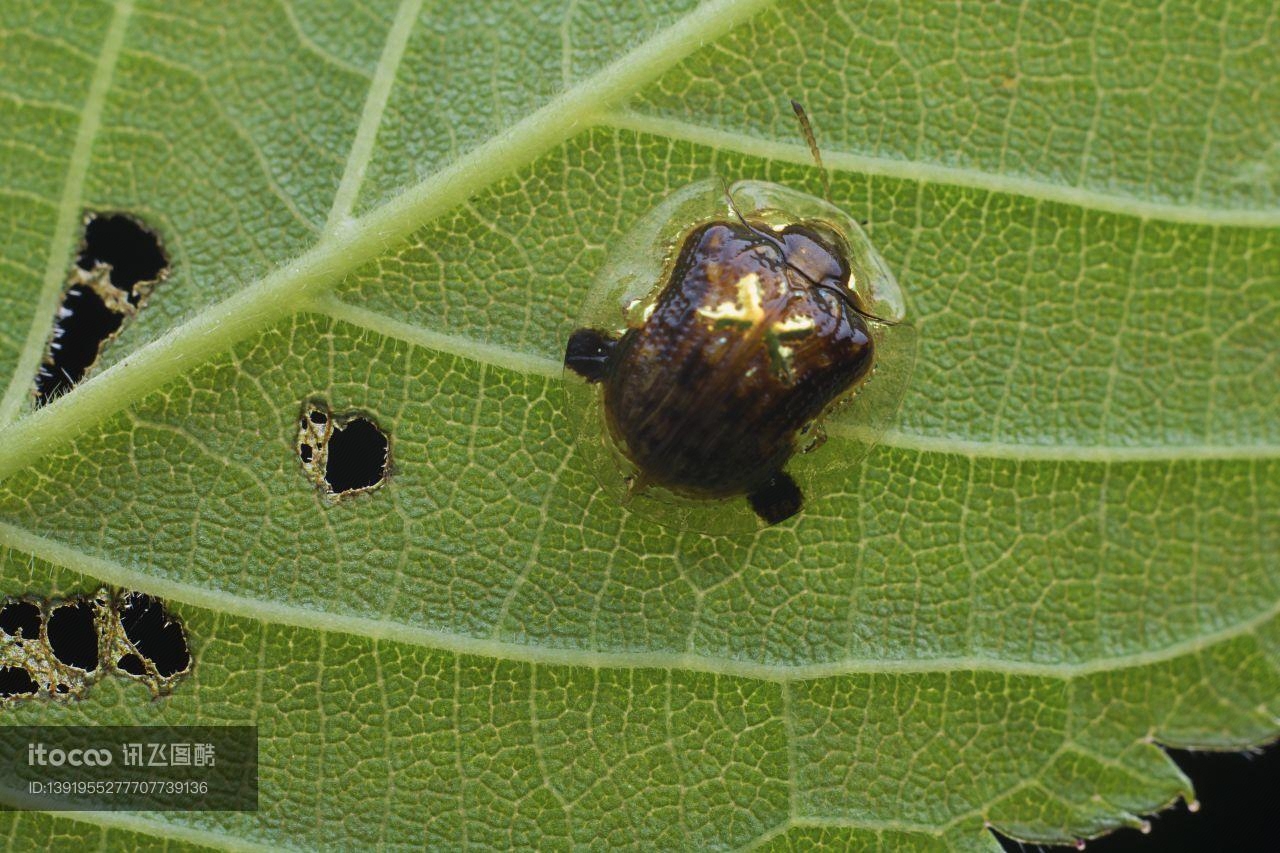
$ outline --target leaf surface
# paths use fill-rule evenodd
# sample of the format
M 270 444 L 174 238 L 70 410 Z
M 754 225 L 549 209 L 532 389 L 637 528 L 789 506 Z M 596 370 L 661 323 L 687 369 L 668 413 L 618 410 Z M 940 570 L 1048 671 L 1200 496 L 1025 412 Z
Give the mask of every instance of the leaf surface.
M 109 679 L 76 704 L 6 707 L 12 722 L 257 724 L 263 739 L 260 813 L 5 815 L 10 839 L 231 847 L 863 847 L 887 850 L 993 849 L 987 825 L 1028 840 L 1067 842 L 1125 824 L 1193 792 L 1157 744 L 1240 750 L 1280 731 L 1280 366 L 1273 336 L 1280 317 L 1280 62 L 1266 46 L 1276 15 L 1255 5 L 1149 13 L 1133 2 L 1057 11 L 1001 5 L 847 3 L 435 4 L 410 0 L 353 5 L 66 3 L 4 12 L 0 82 L 0 273 L 0 572 L 8 592 L 54 594 L 113 583 L 162 595 L 183 619 L 197 655 L 194 674 L 163 702 Z M 606 253 L 660 197 L 710 175 L 771 180 L 817 193 L 822 181 L 790 119 L 787 95 L 805 99 L 833 171 L 832 198 L 861 218 L 909 293 L 922 343 L 900 425 L 862 465 L 829 473 L 799 519 L 744 539 L 680 534 L 645 523 L 603 498 L 576 444 L 558 373 L 563 340 Z M 80 388 L 35 413 L 26 402 L 86 210 L 131 210 L 162 234 L 173 272 Z M 293 445 L 300 406 L 315 397 L 372 414 L 392 438 L 394 475 L 381 490 L 327 504 L 301 474 Z

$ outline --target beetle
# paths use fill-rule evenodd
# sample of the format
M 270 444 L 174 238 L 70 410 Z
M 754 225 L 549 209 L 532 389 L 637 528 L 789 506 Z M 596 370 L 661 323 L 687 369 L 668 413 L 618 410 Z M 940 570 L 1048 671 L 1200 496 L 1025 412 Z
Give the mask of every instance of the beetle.
M 878 345 L 873 326 L 882 329 L 902 319 L 897 285 L 854 222 L 826 215 L 829 205 L 808 216 L 765 206 L 742 213 L 725 185 L 726 213 L 691 223 L 673 243 L 658 281 L 645 299 L 631 299 L 622 331 L 588 324 L 570 333 L 563 358 L 566 370 L 598 388 L 602 418 L 614 446 L 632 469 L 627 484 L 629 495 L 657 487 L 686 498 L 720 500 L 744 496 L 753 511 L 767 525 L 795 516 L 804 502 L 802 490 L 786 468 L 795 453 L 814 436 L 819 419 L 867 380 L 877 365 Z M 879 316 L 869 284 L 887 279 L 897 297 L 898 317 Z M 822 164 L 804 109 L 792 101 L 819 168 Z M 777 185 L 751 184 L 772 198 L 792 199 L 770 189 Z M 862 241 L 856 248 L 850 243 L 849 230 Z

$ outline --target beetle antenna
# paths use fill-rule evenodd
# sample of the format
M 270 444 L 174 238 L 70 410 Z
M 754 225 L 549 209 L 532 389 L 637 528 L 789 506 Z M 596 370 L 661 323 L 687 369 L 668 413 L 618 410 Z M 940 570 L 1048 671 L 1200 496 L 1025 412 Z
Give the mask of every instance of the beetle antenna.
M 785 249 L 776 236 L 760 229 L 748 222 L 738 208 L 732 196 L 728 182 L 724 177 L 720 175 L 726 201 L 731 211 L 744 227 L 773 246 L 785 260 Z
M 857 314 L 866 319 L 888 326 L 900 325 L 900 321 L 889 320 L 866 311 L 859 307 L 851 295 L 842 289 L 823 283 L 815 282 L 802 272 L 800 273 L 818 289 L 836 296 L 846 305 Z
M 868 312 L 859 307 L 851 295 L 839 288 L 817 281 L 802 269 L 786 260 L 786 252 L 777 237 L 759 229 L 748 222 L 737 207 L 731 193 L 727 180 L 721 175 L 721 180 L 727 204 L 732 212 L 745 228 L 765 240 L 777 249 L 785 265 L 818 289 L 834 294 L 853 311 L 864 318 L 889 326 L 897 325 L 897 321 L 891 321 Z M 804 116 L 803 108 L 793 100 L 799 115 Z M 809 128 L 808 135 L 812 144 L 812 132 Z M 808 127 L 807 118 L 803 118 L 806 128 Z M 814 149 L 816 157 L 816 145 Z
M 831 199 L 829 175 L 823 163 L 812 125 L 803 106 L 799 101 L 792 99 L 791 104 L 794 112 L 798 120 L 804 137 L 807 143 L 814 161 L 820 171 L 824 192 L 824 197 L 829 203 Z

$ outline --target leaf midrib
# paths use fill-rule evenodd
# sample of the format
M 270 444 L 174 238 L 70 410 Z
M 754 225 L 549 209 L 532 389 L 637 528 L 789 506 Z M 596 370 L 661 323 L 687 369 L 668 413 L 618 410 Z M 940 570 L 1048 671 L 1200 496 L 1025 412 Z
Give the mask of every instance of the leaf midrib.
M 281 843 L 263 844 L 232 836 L 220 831 L 188 826 L 151 816 L 147 813 L 135 813 L 115 811 L 57 811 L 58 817 L 97 827 L 103 830 L 115 830 L 142 834 L 155 839 L 183 844 L 199 845 L 223 850 L 247 853 L 271 853 L 282 850 L 301 850 L 306 849 Z M 48 801 L 15 789 L 0 786 L 0 803 L 12 809 L 50 813 L 40 807 Z M 106 836 L 104 831 L 102 847 L 106 848 Z
M 313 608 L 278 600 L 267 600 L 152 575 L 0 521 L 0 548 L 9 547 L 121 588 L 143 588 L 160 597 L 216 612 L 233 613 L 265 623 L 291 626 L 328 634 L 339 633 L 491 659 L 536 664 L 597 669 L 647 669 L 688 671 L 782 683 L 860 674 L 907 674 L 967 671 L 1070 680 L 1099 673 L 1152 665 L 1189 655 L 1234 638 L 1248 635 L 1280 615 L 1280 600 L 1268 608 L 1229 625 L 1160 648 L 1060 663 L 1040 663 L 969 655 L 931 658 L 889 659 L 851 656 L 829 661 L 799 664 L 766 663 L 697 653 L 648 651 L 600 651 L 482 638 L 381 618 Z
M 502 177 L 521 168 L 596 121 L 597 116 L 693 52 L 768 6 L 773 0 L 710 0 L 645 42 L 442 169 L 357 219 L 337 219 L 313 249 L 197 315 L 81 385 L 65 396 L 0 429 L 0 481 L 156 387 L 285 316 L 306 310 L 317 293 Z M 80 192 L 68 181 L 63 209 L 78 209 Z M 97 126 L 84 121 L 80 132 L 91 141 Z M 349 158 L 345 171 L 362 170 L 368 163 Z M 116 7 L 122 35 L 129 5 Z M 69 245 L 63 252 L 51 251 L 50 268 L 69 253 Z M 366 99 L 380 96 L 373 85 Z
M 274 838 L 269 845 L 253 841 L 218 830 L 193 827 L 150 816 L 150 813 L 139 813 L 100 811 L 61 811 L 56 813 L 60 818 L 108 830 L 114 829 L 142 834 L 157 839 L 192 844 L 241 853 L 271 853 L 282 850 L 308 850 Z M 787 819 L 763 832 L 757 837 L 738 848 L 741 852 L 759 849 L 792 828 L 843 828 L 876 832 L 893 832 L 923 835 L 935 839 L 945 836 L 950 829 L 971 820 L 982 809 L 976 808 L 937 825 L 930 825 L 901 821 L 791 814 Z M 37 804 L 21 792 L 0 786 L 0 803 L 38 812 Z M 795 786 L 793 777 L 787 780 L 793 791 Z

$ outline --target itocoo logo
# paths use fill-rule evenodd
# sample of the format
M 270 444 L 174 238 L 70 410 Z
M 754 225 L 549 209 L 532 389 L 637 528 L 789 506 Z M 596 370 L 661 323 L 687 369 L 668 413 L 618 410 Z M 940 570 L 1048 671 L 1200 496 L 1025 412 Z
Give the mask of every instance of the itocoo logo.
M 76 749 L 64 750 L 57 748 L 48 749 L 44 743 L 28 743 L 28 766 L 35 766 L 106 766 L 111 764 L 113 759 L 109 749 Z

